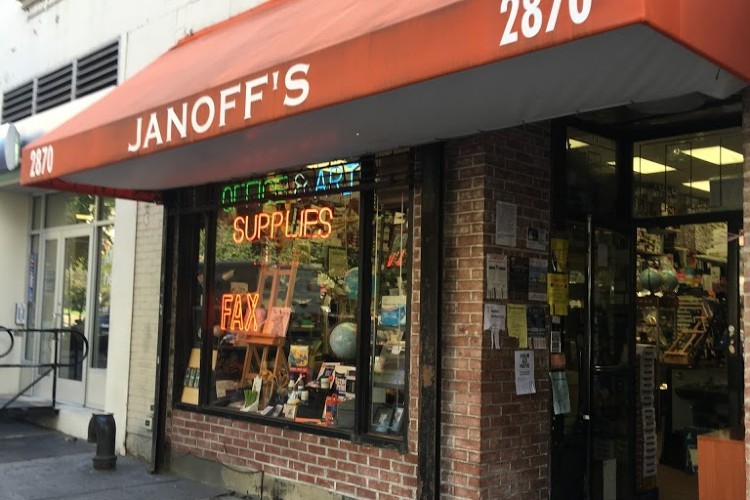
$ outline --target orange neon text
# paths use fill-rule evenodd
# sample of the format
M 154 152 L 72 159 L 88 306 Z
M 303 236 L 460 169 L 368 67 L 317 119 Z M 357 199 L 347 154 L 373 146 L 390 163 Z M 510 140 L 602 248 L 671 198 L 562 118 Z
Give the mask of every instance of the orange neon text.
M 264 212 L 249 216 L 239 216 L 234 219 L 233 225 L 234 229 L 233 238 L 236 243 L 251 242 L 267 237 L 273 239 L 280 235 L 290 239 L 300 238 L 305 239 L 324 239 L 330 237 L 332 230 L 332 222 L 334 217 L 332 209 L 328 207 L 318 209 L 314 208 L 298 210 L 282 210 L 269 213 Z
M 249 332 L 257 332 L 258 328 L 256 313 L 259 297 L 259 293 L 235 293 L 233 294 L 223 294 L 221 300 L 221 329 L 226 330 Z

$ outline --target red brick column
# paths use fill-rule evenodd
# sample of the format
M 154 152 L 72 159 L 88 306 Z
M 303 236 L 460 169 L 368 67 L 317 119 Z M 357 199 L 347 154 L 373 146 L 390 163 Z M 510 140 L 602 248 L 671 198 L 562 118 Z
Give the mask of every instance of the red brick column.
M 549 127 L 545 124 L 502 130 L 451 142 L 447 148 L 446 195 L 444 229 L 443 337 L 442 406 L 442 493 L 445 498 L 547 499 L 549 490 L 548 449 L 549 435 L 547 351 L 535 351 L 536 395 L 515 396 L 514 367 L 514 351 L 518 346 L 517 340 L 501 333 L 501 350 L 492 350 L 489 335 L 482 333 L 486 254 L 490 252 L 516 256 L 546 258 L 548 253 L 526 249 L 525 233 L 529 225 L 549 230 L 550 208 L 550 174 Z M 518 205 L 518 239 L 516 247 L 498 247 L 494 241 L 497 200 Z

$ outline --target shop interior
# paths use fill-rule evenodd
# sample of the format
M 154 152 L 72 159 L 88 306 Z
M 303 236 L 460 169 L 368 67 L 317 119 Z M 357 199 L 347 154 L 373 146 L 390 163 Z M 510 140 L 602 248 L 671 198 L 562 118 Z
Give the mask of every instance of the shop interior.
M 698 499 L 698 468 L 707 474 L 709 465 L 699 463 L 697 449 L 699 436 L 711 436 L 717 431 L 736 432 L 741 422 L 741 404 L 736 387 L 742 387 L 740 324 L 741 297 L 739 248 L 743 243 L 741 228 L 743 143 L 739 127 L 632 142 L 632 178 L 625 182 L 616 162 L 624 160 L 615 140 L 569 127 L 567 150 L 567 215 L 593 214 L 591 226 L 569 222 L 560 236 L 568 242 L 570 308 L 562 323 L 562 355 L 571 401 L 571 412 L 553 418 L 553 498 L 567 498 L 588 489 L 591 498 L 621 498 Z M 605 222 L 616 216 L 623 183 L 632 193 L 630 224 Z M 579 458 L 586 466 L 571 466 L 568 460 Z M 622 483 L 636 483 L 633 491 Z

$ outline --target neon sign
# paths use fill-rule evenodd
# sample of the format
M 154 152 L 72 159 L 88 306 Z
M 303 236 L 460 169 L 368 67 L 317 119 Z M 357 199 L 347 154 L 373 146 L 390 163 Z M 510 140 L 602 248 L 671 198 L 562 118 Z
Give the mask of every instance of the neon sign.
M 307 170 L 296 173 L 274 175 L 265 178 L 248 180 L 224 186 L 221 191 L 221 206 L 227 206 L 242 202 L 261 201 L 271 197 L 315 193 L 323 191 L 353 188 L 358 185 L 361 168 L 359 162 L 347 163 L 342 162 L 327 163 L 320 166 L 316 165 Z
M 234 226 L 233 240 L 238 244 L 245 242 L 253 242 L 264 237 L 272 239 L 282 235 L 288 239 L 325 239 L 331 235 L 334 216 L 332 209 L 328 207 L 320 208 L 278 210 L 271 213 L 263 212 L 250 216 L 238 216 L 234 219 L 233 228 Z
M 234 294 L 223 294 L 221 300 L 221 321 L 220 325 L 222 330 L 227 330 L 247 332 L 258 332 L 258 322 L 256 314 L 256 310 L 259 300 L 259 293 L 236 293 Z

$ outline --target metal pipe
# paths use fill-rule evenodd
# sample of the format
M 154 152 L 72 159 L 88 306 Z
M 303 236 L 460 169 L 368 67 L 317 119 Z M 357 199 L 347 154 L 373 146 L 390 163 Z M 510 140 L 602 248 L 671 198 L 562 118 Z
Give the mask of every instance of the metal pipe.
M 116 431 L 116 424 L 112 413 L 96 413 L 91 416 L 88 428 L 88 442 L 97 444 L 95 457 L 93 459 L 93 463 L 94 469 L 101 470 L 110 470 L 116 467 L 115 441 Z

